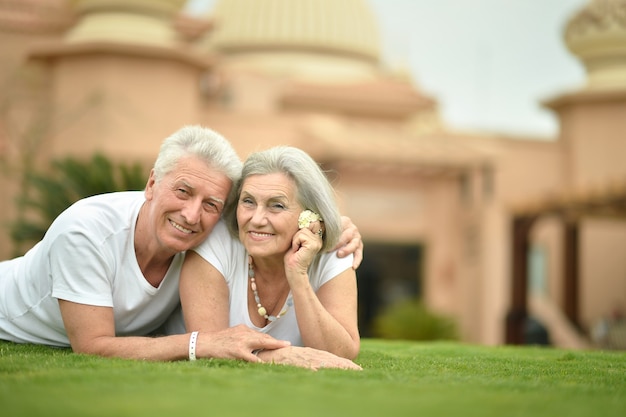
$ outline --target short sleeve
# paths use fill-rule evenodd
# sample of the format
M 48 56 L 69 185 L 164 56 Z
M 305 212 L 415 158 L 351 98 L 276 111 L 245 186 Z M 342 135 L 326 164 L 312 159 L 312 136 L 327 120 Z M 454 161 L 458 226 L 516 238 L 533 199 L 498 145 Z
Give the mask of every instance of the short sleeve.
M 236 266 L 235 264 L 237 256 L 237 245 L 239 245 L 239 241 L 233 238 L 227 228 L 225 222 L 219 221 L 214 228 L 207 239 L 193 250 L 197 253 L 219 271 L 228 282 L 229 277 L 233 276 L 233 271 Z
M 51 246 L 49 257 L 52 286 L 52 296 L 56 298 L 83 304 L 112 307 L 113 272 L 107 261 L 102 244 L 93 240 L 91 236 L 81 231 L 74 230 L 58 234 Z
M 352 254 L 340 259 L 337 255 L 337 251 L 331 251 L 333 252 L 324 253 L 320 255 L 315 263 L 311 265 L 309 275 L 310 282 L 315 291 L 316 291 L 323 285 L 346 270 L 352 268 L 353 258 Z

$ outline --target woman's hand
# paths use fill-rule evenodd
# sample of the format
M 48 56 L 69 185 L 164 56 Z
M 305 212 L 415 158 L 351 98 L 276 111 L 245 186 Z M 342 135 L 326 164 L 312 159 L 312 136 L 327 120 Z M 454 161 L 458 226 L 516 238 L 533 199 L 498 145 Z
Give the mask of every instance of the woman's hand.
M 292 245 L 285 255 L 285 270 L 291 286 L 291 277 L 304 276 L 308 277 L 308 268 L 316 255 L 318 254 L 323 244 L 322 236 L 320 236 L 320 229 L 323 235 L 323 222 L 317 221 L 309 223 L 309 226 L 298 230 L 292 240 Z
M 331 368 L 351 370 L 362 370 L 362 367 L 348 359 L 340 357 L 329 352 L 307 347 L 290 346 L 288 347 L 272 350 L 263 350 L 256 355 L 264 362 L 300 367 L 307 368 L 315 371 L 324 368 Z

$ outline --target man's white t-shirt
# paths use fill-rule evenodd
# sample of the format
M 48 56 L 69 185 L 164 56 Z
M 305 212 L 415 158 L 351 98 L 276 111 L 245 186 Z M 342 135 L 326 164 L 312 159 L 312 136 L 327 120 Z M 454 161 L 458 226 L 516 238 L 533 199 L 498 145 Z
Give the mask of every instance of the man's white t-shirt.
M 57 299 L 88 305 L 113 307 L 116 336 L 146 335 L 158 328 L 179 304 L 178 289 L 180 270 L 184 257 L 183 253 L 177 254 L 159 288 L 154 288 L 144 277 L 137 262 L 134 246 L 134 235 L 138 213 L 146 198 L 140 190 L 99 195 L 80 200 L 63 212 L 53 223 L 42 240 L 23 256 L 0 263 L 0 339 L 23 343 L 32 343 L 59 346 L 70 346 L 62 320 Z
M 297 322 L 294 307 L 290 308 L 284 316 L 262 328 L 255 326 L 251 321 L 248 306 L 248 260 L 245 248 L 238 239 L 233 238 L 228 231 L 225 223 L 221 222 L 216 225 L 208 239 L 193 250 L 201 256 L 222 273 L 229 287 L 230 307 L 230 326 L 242 324 L 261 332 L 269 334 L 277 339 L 290 341 L 293 346 L 303 346 L 303 344 Z M 309 280 L 314 291 L 318 290 L 324 284 L 344 271 L 352 267 L 353 255 L 342 258 L 338 258 L 335 251 L 318 255 L 309 268 Z

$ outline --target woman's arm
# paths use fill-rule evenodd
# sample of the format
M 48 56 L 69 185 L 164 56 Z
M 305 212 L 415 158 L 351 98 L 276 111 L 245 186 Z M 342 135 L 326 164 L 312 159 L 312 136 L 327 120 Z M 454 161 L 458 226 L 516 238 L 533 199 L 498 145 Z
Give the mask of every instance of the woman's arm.
M 219 271 L 195 252 L 189 251 L 186 256 L 180 279 L 180 293 L 186 327 L 190 331 L 200 331 L 200 336 L 211 335 L 221 335 L 229 331 L 236 331 L 243 334 L 243 325 L 229 329 L 229 291 L 226 281 Z M 273 339 L 269 336 L 247 328 L 248 332 L 259 334 L 259 339 L 265 343 L 267 338 L 283 345 L 274 347 L 269 345 L 263 349 L 256 349 L 262 351 L 254 358 L 274 363 L 314 369 L 327 368 L 362 369 L 352 362 L 325 351 L 307 348 L 285 346 L 286 342 L 280 342 Z M 228 351 L 218 353 L 215 357 L 228 357 Z M 238 339 L 233 339 L 232 343 L 237 343 Z M 244 344 L 240 351 L 246 350 Z M 225 340 L 223 336 L 218 341 Z M 250 349 L 251 354 L 254 349 Z
M 222 274 L 212 265 L 194 251 L 187 251 L 180 278 L 180 295 L 184 318 L 187 331 L 218 331 L 229 327 L 229 288 Z
M 293 236 L 292 245 L 285 255 L 285 272 L 292 293 L 294 307 L 302 340 L 305 346 L 327 351 L 344 358 L 353 359 L 358 355 L 360 347 L 360 340 L 357 322 L 357 298 L 356 275 L 354 269 L 349 267 L 323 284 L 316 292 L 311 285 L 308 273 L 309 267 L 314 257 L 320 250 L 322 243 L 320 237 L 312 230 L 317 230 L 313 224 L 301 229 Z
M 358 355 L 360 347 L 360 339 L 357 321 L 357 295 L 356 276 L 354 270 L 350 268 L 341 273 L 326 283 L 315 293 L 309 283 L 308 278 L 297 280 L 302 285 L 292 286 L 293 298 L 298 324 L 304 345 L 310 347 L 330 352 L 342 357 L 353 359 Z

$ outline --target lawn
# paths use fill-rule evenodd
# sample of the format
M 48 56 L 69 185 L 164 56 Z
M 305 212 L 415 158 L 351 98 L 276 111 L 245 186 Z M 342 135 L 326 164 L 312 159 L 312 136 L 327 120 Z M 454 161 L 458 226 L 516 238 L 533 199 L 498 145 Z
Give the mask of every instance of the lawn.
M 0 409 L 3 416 L 65 416 L 150 417 L 161 416 L 256 416 L 260 417 L 353 416 L 415 417 L 420 416 L 499 416 L 559 417 L 626 416 L 626 352 L 570 351 L 537 347 L 490 347 L 438 342 L 423 343 L 364 339 L 358 361 L 365 371 L 321 370 L 317 372 L 291 367 L 220 360 L 199 360 L 195 362 L 158 363 L 100 358 L 72 354 L 69 350 L 0 343 Z

